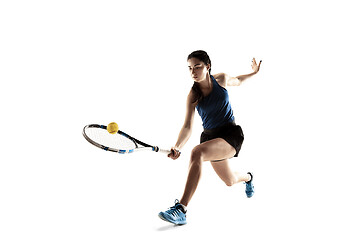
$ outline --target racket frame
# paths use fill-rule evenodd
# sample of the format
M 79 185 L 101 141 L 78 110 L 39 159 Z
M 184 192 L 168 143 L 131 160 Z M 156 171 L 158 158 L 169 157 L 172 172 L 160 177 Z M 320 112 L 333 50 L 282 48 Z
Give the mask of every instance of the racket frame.
M 88 124 L 90 125 L 86 125 L 83 129 L 83 135 L 86 140 L 93 145 L 106 151 L 108 151 L 115 152 L 120 154 L 131 153 L 145 150 L 164 153 L 164 154 L 168 154 L 172 151 L 160 149 L 158 146 L 153 146 L 145 143 L 131 136 L 120 130 L 118 130 L 116 134 L 119 134 L 129 139 L 134 143 L 136 147 L 133 149 L 125 150 L 108 147 L 99 143 L 98 143 L 90 138 L 90 137 L 86 135 L 86 132 L 85 132 L 87 128 L 98 128 L 102 129 L 107 130 L 107 126 L 106 125 L 92 124 Z M 139 144 L 143 146 L 145 147 L 138 147 Z

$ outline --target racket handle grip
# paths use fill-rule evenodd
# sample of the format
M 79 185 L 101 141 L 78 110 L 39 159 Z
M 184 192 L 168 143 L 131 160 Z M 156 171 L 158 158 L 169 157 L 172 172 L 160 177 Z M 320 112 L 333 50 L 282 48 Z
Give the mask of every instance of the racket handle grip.
M 159 147 L 155 146 L 154 148 L 153 146 L 153 151 L 162 153 L 167 155 L 171 153 L 171 151 L 169 150 L 160 149 Z
M 167 155 L 171 153 L 171 151 L 169 150 L 159 149 L 158 152 L 162 153 Z

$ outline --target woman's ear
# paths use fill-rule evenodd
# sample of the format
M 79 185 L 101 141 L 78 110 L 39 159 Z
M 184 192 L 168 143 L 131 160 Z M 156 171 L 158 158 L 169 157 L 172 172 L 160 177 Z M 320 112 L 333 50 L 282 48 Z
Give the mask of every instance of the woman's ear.
M 208 63 L 206 67 L 208 71 L 211 70 L 211 65 L 209 64 Z

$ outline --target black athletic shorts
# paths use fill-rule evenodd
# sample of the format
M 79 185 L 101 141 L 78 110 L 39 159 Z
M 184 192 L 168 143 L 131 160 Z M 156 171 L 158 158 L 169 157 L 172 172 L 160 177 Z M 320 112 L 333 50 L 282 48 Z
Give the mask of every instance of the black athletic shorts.
M 217 128 L 213 129 L 204 129 L 204 130 L 201 135 L 200 142 L 201 143 L 217 138 L 222 138 L 232 146 L 236 149 L 236 153 L 233 157 L 238 157 L 239 152 L 241 148 L 244 138 L 243 132 L 241 127 L 240 126 L 235 124 L 235 122 L 232 122 Z

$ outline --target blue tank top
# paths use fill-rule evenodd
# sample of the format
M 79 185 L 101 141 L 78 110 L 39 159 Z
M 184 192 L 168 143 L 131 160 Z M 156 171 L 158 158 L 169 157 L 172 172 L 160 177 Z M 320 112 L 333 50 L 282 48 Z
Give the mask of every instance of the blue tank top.
M 206 129 L 212 129 L 234 121 L 233 111 L 232 110 L 227 90 L 219 85 L 214 77 L 211 75 L 212 82 L 213 84 L 213 88 L 210 94 L 205 97 L 197 104 L 196 108 L 203 121 L 203 127 Z

